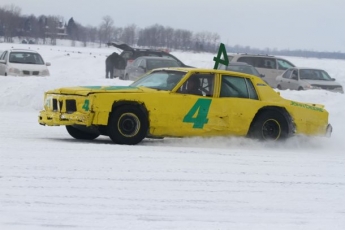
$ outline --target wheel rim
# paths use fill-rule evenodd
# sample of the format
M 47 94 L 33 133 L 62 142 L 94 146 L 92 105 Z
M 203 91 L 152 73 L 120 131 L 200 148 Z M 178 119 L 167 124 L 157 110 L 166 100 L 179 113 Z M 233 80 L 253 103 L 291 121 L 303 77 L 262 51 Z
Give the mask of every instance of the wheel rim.
M 119 132 L 124 136 L 127 137 L 133 137 L 138 134 L 138 133 L 140 129 L 140 121 L 138 117 L 133 113 L 125 113 L 121 115 L 118 121 L 117 127 Z
M 273 119 L 269 119 L 264 122 L 262 128 L 262 135 L 264 139 L 269 140 L 275 140 L 279 139 L 279 138 L 281 134 L 281 128 L 279 122 Z

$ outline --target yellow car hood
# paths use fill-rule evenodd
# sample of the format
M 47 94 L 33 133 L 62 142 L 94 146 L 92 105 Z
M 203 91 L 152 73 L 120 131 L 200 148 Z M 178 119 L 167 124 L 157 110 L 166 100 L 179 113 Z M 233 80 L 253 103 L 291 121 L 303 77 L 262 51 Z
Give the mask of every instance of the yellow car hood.
M 156 91 L 157 90 L 153 89 L 142 87 L 118 86 L 82 86 L 78 87 L 69 87 L 56 89 L 48 91 L 47 94 L 54 94 L 75 95 L 79 95 L 86 96 L 93 93 L 139 93 Z

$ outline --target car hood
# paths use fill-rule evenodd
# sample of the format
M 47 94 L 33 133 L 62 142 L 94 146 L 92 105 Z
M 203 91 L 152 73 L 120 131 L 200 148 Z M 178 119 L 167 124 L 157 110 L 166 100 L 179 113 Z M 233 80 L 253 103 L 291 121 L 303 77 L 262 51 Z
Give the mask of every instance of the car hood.
M 128 45 L 124 43 L 116 42 L 108 42 L 107 45 L 109 46 L 113 46 L 122 50 L 127 51 L 133 51 L 134 49 Z
M 90 94 L 97 93 L 136 93 L 153 92 L 158 90 L 144 87 L 119 86 L 81 86 L 79 87 L 69 87 L 56 89 L 48 91 L 47 90 L 47 94 L 54 94 L 75 95 L 79 95 L 86 96 Z
M 331 81 L 319 80 L 303 79 L 301 80 L 305 82 L 306 82 L 312 85 L 317 85 L 332 86 L 339 86 L 337 85 L 341 86 L 340 83 L 339 83 L 335 81 Z

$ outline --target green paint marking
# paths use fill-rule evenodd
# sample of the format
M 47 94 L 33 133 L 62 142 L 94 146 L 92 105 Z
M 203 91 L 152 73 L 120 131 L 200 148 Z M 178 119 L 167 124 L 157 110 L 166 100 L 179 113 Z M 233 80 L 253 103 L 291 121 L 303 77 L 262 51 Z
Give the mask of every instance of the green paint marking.
M 217 57 L 215 57 L 214 56 L 213 61 L 215 61 L 214 69 L 218 69 L 218 67 L 219 63 L 220 63 L 226 66 L 229 64 L 229 60 L 227 54 L 225 46 L 223 43 L 221 43 L 218 51 Z M 223 55 L 224 61 L 222 58 L 221 60 L 222 53 Z
M 86 110 L 84 111 L 89 111 L 89 101 L 87 98 L 84 102 L 83 107 L 82 105 L 82 109 Z
M 292 101 L 291 100 L 291 105 L 294 106 L 305 108 L 311 110 L 322 112 L 323 112 L 325 111 L 321 108 L 314 106 L 312 106 L 305 104 Z
M 207 117 L 212 100 L 210 99 L 198 99 L 196 102 L 185 116 L 183 120 L 183 122 L 188 123 L 194 123 L 193 128 L 201 129 L 205 126 L 204 125 L 208 123 L 208 119 Z

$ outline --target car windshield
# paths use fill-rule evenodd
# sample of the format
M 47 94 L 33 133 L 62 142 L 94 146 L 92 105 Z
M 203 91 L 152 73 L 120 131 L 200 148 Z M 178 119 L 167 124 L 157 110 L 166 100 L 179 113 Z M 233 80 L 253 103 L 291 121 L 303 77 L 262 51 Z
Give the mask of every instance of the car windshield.
M 147 62 L 147 69 L 150 70 L 157 68 L 170 67 L 178 67 L 180 66 L 178 62 L 172 59 L 163 60 L 161 59 L 148 59 Z
M 9 62 L 11 63 L 30 64 L 34 64 L 43 65 L 44 63 L 43 59 L 42 58 L 39 53 L 23 52 L 11 52 L 9 58 Z
M 313 80 L 317 80 L 332 81 L 332 79 L 328 74 L 327 72 L 323 70 L 311 69 L 302 69 L 299 71 L 300 77 L 300 79 Z
M 163 90 L 167 90 L 169 91 L 173 89 L 180 81 L 186 73 L 187 72 L 177 71 L 162 70 L 160 71 L 155 71 L 144 76 L 133 82 L 130 86 L 137 87 L 143 86 L 146 87 L 154 89 Z
M 255 68 L 251 66 L 241 65 L 229 65 L 231 66 L 227 66 L 227 70 L 234 71 L 234 72 L 238 72 L 254 75 L 260 77 L 260 74 L 259 73 Z

